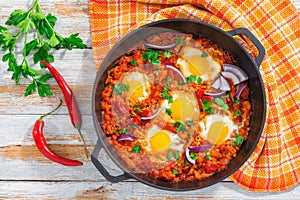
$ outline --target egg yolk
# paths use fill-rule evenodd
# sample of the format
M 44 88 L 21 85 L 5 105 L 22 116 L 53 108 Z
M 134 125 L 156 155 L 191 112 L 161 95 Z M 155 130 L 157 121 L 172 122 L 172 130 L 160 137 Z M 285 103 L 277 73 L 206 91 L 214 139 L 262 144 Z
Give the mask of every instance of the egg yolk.
M 210 143 L 215 144 L 221 144 L 226 138 L 228 134 L 228 127 L 224 122 L 218 121 L 216 122 L 214 122 L 210 127 L 207 135 L 207 139 Z
M 171 105 L 170 109 L 171 111 L 171 117 L 175 120 L 185 121 L 189 119 L 193 115 L 194 111 L 194 107 L 191 102 L 188 102 L 187 99 L 183 98 L 177 98 Z
M 124 82 L 129 85 L 129 90 L 130 91 L 126 92 L 127 96 L 133 99 L 133 100 L 137 100 L 144 95 L 144 88 L 142 84 L 140 82 L 136 81 L 135 82 L 134 80 L 129 82 L 125 81 Z
M 206 58 L 204 58 L 199 55 L 194 55 L 188 59 L 190 64 L 189 65 L 189 70 L 193 75 L 200 76 L 205 74 L 208 73 L 209 69 L 209 63 Z
M 168 134 L 164 132 L 159 132 L 157 133 L 150 138 L 150 143 L 152 151 L 162 151 L 166 150 L 169 146 L 171 142 L 171 140 Z

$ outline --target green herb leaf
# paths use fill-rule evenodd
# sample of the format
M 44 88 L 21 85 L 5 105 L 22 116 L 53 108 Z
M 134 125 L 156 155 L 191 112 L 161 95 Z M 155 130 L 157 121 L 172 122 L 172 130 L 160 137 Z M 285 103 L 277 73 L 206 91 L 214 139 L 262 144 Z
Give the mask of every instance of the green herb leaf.
M 32 50 L 33 50 L 37 48 L 38 43 L 37 39 L 35 39 L 30 42 L 26 44 L 25 48 L 26 52 L 25 51 L 26 57 L 31 51 Z
M 172 82 L 172 78 L 169 76 L 167 76 L 167 83 L 169 86 Z
M 72 34 L 72 35 L 64 39 L 64 42 L 62 42 L 62 45 L 69 50 L 72 50 L 74 46 L 75 47 L 82 49 L 87 47 L 86 46 L 83 42 L 81 38 L 78 37 L 79 33 L 75 33 L 77 34 Z
M 222 98 L 214 98 L 214 102 L 218 105 L 222 107 L 223 109 L 228 110 L 229 108 L 230 107 L 226 104 L 224 102 Z
M 178 160 L 180 159 L 180 152 L 177 150 L 175 153 L 175 159 Z
M 113 93 L 117 95 L 121 95 L 122 93 L 126 91 L 128 92 L 129 90 L 129 85 L 120 83 L 116 83 L 114 86 Z
M 234 116 L 235 116 L 239 117 L 241 114 L 241 112 L 236 110 L 234 110 Z
M 175 158 L 174 152 L 171 150 L 169 150 L 167 156 L 166 155 L 167 160 L 170 160 Z
M 53 96 L 53 94 L 50 90 L 50 86 L 51 85 L 47 84 L 41 82 L 37 82 L 38 92 L 38 94 L 42 97 Z
M 7 20 L 5 24 L 8 25 L 12 26 L 11 25 L 17 26 L 20 22 L 26 18 L 27 13 L 19 9 L 18 9 L 14 11 L 13 11 L 10 16 L 8 20 Z
M 165 110 L 167 114 L 171 116 L 172 112 L 171 109 L 167 108 L 165 109 L 167 110 Z
M 236 100 L 233 96 L 232 99 L 231 99 L 234 104 L 235 102 L 238 106 L 240 104 L 240 100 Z
M 160 64 L 160 62 L 159 57 L 163 55 L 161 54 L 156 50 L 151 49 L 147 49 L 146 51 L 142 53 L 143 59 L 143 60 L 147 61 L 152 64 L 156 64 L 154 65 Z
M 184 44 L 184 41 L 180 38 L 176 38 L 175 43 L 176 47 L 177 46 L 181 44 Z
M 191 151 L 190 156 L 193 160 L 197 160 L 197 157 L 193 151 L 192 153 Z
M 137 66 L 137 60 L 136 59 L 132 59 L 130 62 L 131 65 L 136 66 Z
M 29 18 L 25 18 L 25 19 L 19 22 L 16 27 L 21 29 L 19 30 L 22 32 L 28 32 L 32 30 L 33 29 L 35 29 L 35 25 L 31 19 Z
M 169 91 L 169 87 L 168 86 L 164 86 L 164 88 L 161 93 L 162 97 L 162 98 L 167 99 L 169 103 L 172 103 L 173 102 L 173 98 L 170 94 Z
M 141 113 L 142 112 L 143 112 L 139 107 L 138 105 L 134 105 L 133 108 L 135 110 Z
M 171 58 L 172 55 L 171 52 L 167 51 L 164 51 L 163 54 L 166 58 Z
M 197 77 L 197 83 L 200 84 L 201 84 L 202 80 L 202 78 L 201 77 Z
M 47 81 L 52 77 L 49 74 L 35 69 L 29 66 L 27 59 L 32 51 L 34 50 L 33 56 L 30 56 L 35 64 L 42 60 L 49 62 L 54 62 L 54 57 L 51 49 L 57 49 L 62 46 L 70 50 L 75 47 L 78 48 L 85 48 L 86 46 L 78 36 L 78 33 L 70 35 L 71 36 L 65 38 L 55 31 L 54 27 L 58 18 L 50 14 L 46 16 L 42 13 L 39 1 L 35 1 L 34 5 L 27 11 L 23 11 L 19 9 L 12 12 L 9 18 L 5 23 L 5 24 L 14 28 L 11 34 L 7 27 L 0 26 L 0 47 L 3 52 L 2 61 L 8 63 L 7 71 L 13 72 L 11 79 L 15 80 L 15 83 L 18 84 L 21 77 L 27 78 L 31 77 L 32 81 L 25 91 L 25 96 L 28 96 L 37 90 L 40 96 L 44 97 L 53 95 L 50 89 L 50 85 L 45 83 Z M 23 58 L 20 65 L 18 63 L 15 56 L 20 50 L 16 51 L 15 47 L 20 40 L 23 40 Z M 32 38 L 31 42 L 27 42 L 28 38 Z M 41 69 L 46 67 L 40 63 Z M 8 50 L 8 53 L 3 53 Z
M 179 173 L 177 170 L 173 170 L 172 173 L 176 175 Z
M 183 86 L 184 86 L 184 83 L 181 78 L 180 80 L 179 78 L 178 85 Z
M 233 147 L 234 146 L 237 146 L 242 144 L 244 140 L 244 137 L 237 133 L 235 135 L 236 140 L 232 142 Z
M 28 86 L 26 89 L 25 93 L 25 97 L 30 95 L 36 91 L 36 85 L 34 81 L 29 85 Z
M 209 151 L 206 155 L 206 159 L 208 160 L 212 160 L 212 159 Z
M 206 52 L 202 52 L 201 57 L 208 57 L 208 54 Z
M 142 148 L 138 145 L 137 145 L 133 147 L 132 150 L 133 153 L 139 153 L 141 149 Z
M 187 126 L 192 127 L 194 124 L 193 120 L 189 120 L 191 121 L 187 121 L 186 124 Z
M 176 130 L 177 133 L 181 131 L 185 133 L 187 132 L 187 129 L 185 125 L 180 121 L 177 121 L 173 124 L 171 125 L 177 127 Z
M 186 78 L 187 82 L 192 83 L 190 82 L 195 82 L 197 80 L 197 76 L 193 75 L 190 75 L 190 76 Z

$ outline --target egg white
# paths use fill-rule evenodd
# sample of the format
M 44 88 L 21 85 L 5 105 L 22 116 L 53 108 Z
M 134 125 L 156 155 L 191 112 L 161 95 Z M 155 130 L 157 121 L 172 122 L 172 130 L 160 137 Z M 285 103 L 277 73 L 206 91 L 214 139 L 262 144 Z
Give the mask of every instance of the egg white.
M 142 96 L 139 97 L 135 100 L 137 101 L 141 101 L 145 99 L 149 96 L 150 92 L 150 83 L 149 78 L 145 74 L 138 72 L 129 72 L 125 74 L 122 80 L 122 83 L 129 85 L 129 92 L 126 92 L 126 95 L 130 98 L 135 91 L 134 90 L 138 88 L 130 88 L 131 84 L 135 84 L 134 86 L 139 88 L 142 87 Z M 133 83 L 136 82 L 138 83 Z
M 198 103 L 196 97 L 192 94 L 185 91 L 177 90 L 171 92 L 171 94 L 173 98 L 173 102 L 170 103 L 168 100 L 163 101 L 162 105 L 161 106 L 163 111 L 165 111 L 167 109 L 171 109 L 173 103 L 178 99 L 183 99 L 188 103 L 192 105 L 193 109 L 189 111 L 190 115 L 180 119 L 179 121 L 185 122 L 193 120 L 193 121 L 197 118 L 198 120 L 199 116 L 199 112 L 200 114 Z M 164 118 L 165 118 L 167 122 L 171 123 L 175 123 L 178 119 L 177 120 L 173 118 L 172 117 L 172 113 L 171 116 L 166 113 Z M 180 109 L 186 109 L 184 107 Z
M 226 124 L 228 128 L 228 132 L 226 137 L 223 139 L 222 143 L 228 139 L 231 138 L 234 131 L 238 131 L 239 126 L 234 123 L 229 117 L 230 116 L 224 115 L 214 114 L 212 115 L 207 115 L 199 124 L 202 130 L 201 135 L 200 133 L 201 137 L 205 140 L 208 140 L 208 133 L 210 128 L 213 123 L 218 122 L 222 122 Z
M 171 142 L 170 143 L 170 144 L 164 151 L 172 150 L 181 152 L 183 151 L 183 147 L 185 143 L 178 135 L 167 130 L 164 130 L 157 126 L 158 125 L 153 125 L 148 131 L 146 136 L 145 141 L 147 141 L 148 146 L 145 146 L 145 149 L 149 152 L 156 152 L 152 150 L 150 142 L 151 137 L 158 133 L 158 132 L 162 132 L 166 133 L 169 137 Z
M 208 66 L 198 66 L 194 64 L 194 68 L 198 69 L 202 67 L 210 67 L 208 68 L 206 73 L 199 75 L 191 73 L 190 66 L 193 64 L 190 62 L 192 57 L 198 56 L 200 57 L 204 53 L 206 53 L 198 48 L 196 48 L 189 46 L 187 46 L 183 48 L 181 58 L 180 56 L 177 60 L 177 65 L 180 69 L 183 74 L 186 78 L 192 75 L 195 75 L 202 78 L 202 82 L 210 82 L 216 79 L 219 75 L 222 69 L 220 64 L 212 59 L 211 56 L 207 55 L 206 57 L 202 57 L 201 59 L 205 59 L 208 64 Z

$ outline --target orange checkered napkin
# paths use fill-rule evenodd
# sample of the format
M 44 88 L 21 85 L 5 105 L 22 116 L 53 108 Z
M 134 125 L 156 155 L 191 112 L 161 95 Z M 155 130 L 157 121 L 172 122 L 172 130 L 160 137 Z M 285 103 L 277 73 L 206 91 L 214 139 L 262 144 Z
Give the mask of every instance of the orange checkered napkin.
M 161 0 L 90 0 L 90 14 L 92 37 L 92 44 L 97 68 L 113 45 L 129 32 L 137 27 L 159 19 L 174 18 L 191 18 L 213 24 L 227 31 L 240 27 L 248 28 L 262 43 L 266 49 L 266 55 L 260 69 L 264 82 L 267 95 L 267 117 L 265 127 L 260 140 L 254 152 L 241 168 L 230 177 L 234 182 L 249 190 L 263 192 L 280 191 L 288 189 L 300 183 L 300 39 L 300 24 L 299 11 L 287 0 Z M 249 41 L 242 41 L 245 48 L 253 54 L 257 53 Z M 202 10 L 203 6 L 211 12 Z

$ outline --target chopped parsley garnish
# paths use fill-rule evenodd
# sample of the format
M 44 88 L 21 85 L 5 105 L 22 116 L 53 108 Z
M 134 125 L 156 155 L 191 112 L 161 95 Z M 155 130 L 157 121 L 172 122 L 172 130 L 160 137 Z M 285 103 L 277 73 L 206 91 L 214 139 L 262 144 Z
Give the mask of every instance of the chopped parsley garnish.
M 138 107 L 140 106 L 136 105 L 132 107 L 134 108 L 133 109 L 141 113 L 143 111 Z
M 176 175 L 179 173 L 177 170 L 173 170 L 172 173 Z
M 236 140 L 232 142 L 233 147 L 234 146 L 237 146 L 242 144 L 244 140 L 244 137 L 237 133 L 235 135 Z
M 169 86 L 172 82 L 172 78 L 169 76 L 167 76 L 167 83 Z
M 202 98 L 203 108 L 204 110 L 208 110 L 210 107 L 212 103 L 210 101 L 206 101 L 208 100 Z
M 209 160 L 211 160 L 212 159 L 209 151 L 206 155 L 206 159 Z
M 175 157 L 175 156 L 172 150 L 169 150 L 167 156 L 165 157 L 169 160 L 176 158 Z
M 148 49 L 144 52 L 142 52 L 143 60 L 147 61 L 152 64 L 156 64 L 154 65 L 160 64 L 160 62 L 159 57 L 163 55 L 161 54 L 156 50 L 150 49 Z
M 202 52 L 201 57 L 208 57 L 208 54 L 206 52 Z
M 121 95 L 122 93 L 126 91 L 128 92 L 129 90 L 129 85 L 120 83 L 116 83 L 114 86 L 113 91 L 113 93 L 117 95 Z
M 200 84 L 201 84 L 202 80 L 202 78 L 201 77 L 197 77 L 197 83 Z
M 186 125 L 190 127 L 194 125 L 194 123 L 191 119 L 190 121 L 188 121 L 187 120 Z
M 128 130 L 130 127 L 130 126 L 134 128 L 137 128 L 139 126 L 137 124 L 131 123 L 133 124 L 129 124 L 124 128 L 119 130 L 119 133 L 122 134 L 129 134 Z
M 181 39 L 180 38 L 176 38 L 175 42 L 176 46 L 181 45 L 179 44 L 184 44 L 184 41 Z
M 171 115 L 172 113 L 171 109 L 167 108 L 165 109 L 167 110 L 165 110 L 168 115 Z
M 172 55 L 171 52 L 167 51 L 164 51 L 163 54 L 166 58 L 171 58 Z
M 236 100 L 233 96 L 232 99 L 231 99 L 234 104 L 235 102 L 238 106 L 240 104 L 240 100 Z
M 184 83 L 181 78 L 180 80 L 179 78 L 178 85 L 183 86 L 184 86 Z
M 192 153 L 191 151 L 190 156 L 193 160 L 197 160 L 197 157 L 193 151 Z
M 131 65 L 136 66 L 137 66 L 137 62 L 136 59 L 132 59 L 130 62 Z
M 177 121 L 173 124 L 172 125 L 172 126 L 177 127 L 176 130 L 177 133 L 181 131 L 185 133 L 187 132 L 187 128 L 186 127 L 182 122 L 178 121 Z
M 139 153 L 141 149 L 142 148 L 138 145 L 137 145 L 133 147 L 132 150 L 133 153 Z
M 222 98 L 214 98 L 214 102 L 218 105 L 222 107 L 223 109 L 228 110 L 229 106 L 226 104 L 224 102 Z
M 181 152 L 177 151 L 175 153 L 175 159 L 178 160 L 180 159 L 180 153 Z
M 162 98 L 167 99 L 169 103 L 172 103 L 173 102 L 173 98 L 170 94 L 169 91 L 169 87 L 168 86 L 164 86 L 164 88 L 161 93 L 162 97 Z
M 238 116 L 237 117 L 241 116 L 241 112 L 236 110 L 234 110 L 234 116 Z
M 193 75 L 190 75 L 190 76 L 186 78 L 187 82 L 192 83 L 190 82 L 195 82 L 197 80 L 197 76 Z
M 158 66 L 156 64 L 155 69 L 157 77 L 160 73 L 160 70 Z

